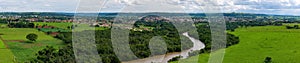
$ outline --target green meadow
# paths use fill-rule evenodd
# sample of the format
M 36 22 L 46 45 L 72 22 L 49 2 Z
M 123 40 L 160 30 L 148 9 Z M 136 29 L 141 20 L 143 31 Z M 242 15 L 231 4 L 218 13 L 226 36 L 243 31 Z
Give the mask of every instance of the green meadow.
M 3 41 L 0 39 L 0 63 L 13 63 L 14 59 L 14 56 L 10 49 L 7 49 Z
M 6 48 L 6 47 L 3 41 L 0 39 L 0 49 Z
M 285 26 L 259 26 L 255 27 L 250 27 L 244 28 L 246 27 L 236 29 L 234 32 L 228 32 L 230 33 L 240 37 L 240 43 L 236 45 L 226 48 L 226 53 L 224 57 L 223 63 L 263 63 L 265 58 L 267 57 L 271 57 L 273 63 L 295 63 L 300 62 L 300 51 L 300 38 L 300 29 L 288 29 L 287 30 Z M 196 58 L 200 60 L 196 62 L 203 63 L 207 63 L 209 57 L 209 53 L 206 53 L 195 56 L 186 59 L 180 60 L 184 63 L 188 63 L 195 62 Z
M 53 46 L 57 48 L 62 45 L 63 45 L 63 42 L 61 40 L 54 38 L 53 37 L 48 35 L 43 32 L 36 30 L 38 29 L 28 28 L 2 28 L 4 29 L 0 29 L 0 33 L 4 34 L 2 35 L 1 36 L 3 40 L 7 45 L 8 47 L 9 48 L 4 50 L 9 50 L 4 52 L 10 52 L 11 51 L 14 56 L 15 61 L 13 62 L 25 62 L 30 60 L 36 57 L 35 56 L 35 55 L 38 51 L 43 49 L 44 48 L 48 45 Z M 28 43 L 25 41 L 29 41 L 26 39 L 26 35 L 31 34 L 29 33 L 34 33 L 38 35 L 38 38 L 36 42 L 32 43 Z M 1 42 L 0 45 L 2 48 Z M 6 58 L 4 57 L 0 57 L 1 58 Z M 0 63 L 2 63 L 1 60 Z M 10 53 L 6 53 L 8 54 Z M 1 54 L 0 56 L 2 56 Z
M 35 29 L 29 28 L 3 28 L 5 29 L 0 29 L 0 33 L 4 34 L 0 36 L 4 39 L 2 40 L 19 40 L 23 41 L 27 40 L 26 38 L 26 34 L 27 35 L 31 33 L 34 33 L 38 35 L 38 40 L 37 38 L 38 42 L 40 40 L 53 40 L 55 39 L 51 36 L 47 35 L 43 32 L 41 32 Z
M 62 32 L 65 31 L 72 31 L 67 27 L 71 27 L 73 24 L 74 23 L 69 23 L 65 22 L 67 23 L 63 22 L 62 23 L 60 22 L 34 22 L 35 25 L 37 26 L 37 25 L 41 26 L 45 25 L 52 26 L 63 29 L 64 29 L 66 30 L 61 30 Z M 90 30 L 104 30 L 109 28 L 103 27 L 90 27 L 89 25 L 85 24 L 79 24 L 76 28 L 77 31 Z M 50 31 L 56 31 L 61 29 L 52 29 L 50 30 L 45 30 L 45 32 Z
M 73 23 L 63 22 L 34 22 L 35 25 L 43 26 L 44 25 L 53 26 L 64 29 L 68 29 L 68 27 L 71 27 Z
M 13 63 L 14 61 L 14 56 L 10 49 L 6 49 L 0 48 L 0 63 Z
M 0 22 L 0 28 L 7 28 L 7 24 L 1 24 Z

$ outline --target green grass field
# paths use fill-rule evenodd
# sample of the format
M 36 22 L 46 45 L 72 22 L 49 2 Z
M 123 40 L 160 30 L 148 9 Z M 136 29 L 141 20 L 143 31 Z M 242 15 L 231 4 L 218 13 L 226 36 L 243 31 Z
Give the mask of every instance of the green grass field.
M 34 22 L 35 25 L 41 25 L 39 26 L 45 25 L 52 26 L 64 29 L 68 29 L 68 26 L 72 26 L 74 24 L 72 23 L 67 23 L 61 22 L 63 23 L 55 22 L 51 23 L 53 22 Z M 101 27 L 90 27 L 89 25 L 85 24 L 80 24 L 82 25 L 78 25 L 77 29 L 81 31 L 84 30 L 104 30 L 109 28 Z M 70 30 L 62 30 L 65 31 L 72 31 Z
M 35 29 L 27 28 L 3 28 L 5 29 L 0 29 L 0 33 L 5 34 L 0 36 L 4 39 L 2 40 L 23 40 L 23 41 L 27 40 L 26 38 L 26 34 L 27 35 L 31 33 L 34 33 L 38 35 L 38 40 L 37 38 L 38 42 L 40 40 L 54 40 L 54 38 L 48 35 L 46 35 L 46 34 Z
M 6 48 L 6 47 L 3 41 L 0 39 L 0 49 Z
M 0 22 L 0 28 L 7 28 L 7 24 L 1 24 Z
M 0 49 L 0 63 L 14 63 L 14 55 L 11 51 L 10 49 Z
M 0 39 L 0 63 L 13 63 L 14 61 L 14 55 L 11 51 L 10 49 L 7 49 L 3 41 Z
M 68 26 L 72 26 L 73 23 L 64 22 L 60 23 L 55 22 L 51 23 L 53 22 L 34 22 L 35 25 L 43 26 L 44 25 L 53 26 L 64 29 L 68 29 Z
M 264 59 L 269 56 L 270 57 L 271 57 L 273 62 L 276 63 L 299 63 L 300 61 L 300 38 L 300 29 L 286 29 L 285 26 L 262 26 L 258 27 L 239 28 L 234 32 L 229 32 L 235 35 L 240 37 L 240 43 L 236 45 L 230 47 L 226 49 L 226 52 L 223 63 L 263 63 Z M 200 54 L 200 57 L 196 56 L 186 59 L 181 60 L 183 61 L 187 61 L 183 63 L 189 63 L 189 61 L 192 61 L 199 58 L 200 61 L 197 62 L 202 63 L 207 63 L 209 54 L 205 53 L 207 54 Z
M 43 32 L 37 31 L 37 29 L 25 28 L 3 28 L 5 29 L 0 29 L 0 33 L 2 33 L 1 38 L 2 36 L 3 40 L 7 41 L 6 44 L 7 44 L 9 49 L 4 49 L 6 50 L 2 52 L 9 52 L 11 51 L 14 56 L 15 56 L 16 62 L 18 62 L 22 63 L 26 61 L 28 61 L 34 58 L 35 58 L 35 54 L 40 50 L 41 50 L 47 46 L 47 45 L 56 47 L 57 48 L 63 45 L 63 42 L 61 40 L 54 38 L 51 36 L 47 35 Z M 26 39 L 26 35 L 30 33 L 34 33 L 38 35 L 38 37 L 37 41 L 33 43 L 28 43 L 24 41 L 29 41 Z M 1 58 L 7 58 L 5 57 L 0 57 Z M 2 63 L 1 60 L 0 63 Z M 1 53 L 0 55 L 2 56 Z M 8 54 L 10 53 L 6 53 Z
M 40 41 L 36 43 L 32 43 L 34 44 L 30 43 L 14 42 L 8 42 L 6 43 L 10 46 L 9 47 L 16 57 L 16 60 L 18 60 L 18 62 L 22 62 L 31 60 L 36 57 L 35 55 L 36 53 L 44 48 L 48 45 L 53 46 L 57 48 L 63 45 L 61 41 L 59 40 L 46 40 L 44 41 Z

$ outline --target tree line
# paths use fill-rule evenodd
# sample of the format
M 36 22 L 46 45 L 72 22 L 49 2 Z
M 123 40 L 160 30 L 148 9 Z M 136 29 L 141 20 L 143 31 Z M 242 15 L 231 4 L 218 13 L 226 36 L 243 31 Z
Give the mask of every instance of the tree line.
M 24 22 L 18 22 L 16 23 L 10 23 L 9 22 L 8 27 L 13 28 L 34 28 L 35 27 L 34 23 Z
M 211 51 L 212 40 L 211 36 L 211 32 L 209 24 L 207 22 L 205 23 L 201 22 L 203 25 L 200 25 L 196 26 L 197 30 L 196 32 L 191 31 L 188 33 L 190 33 L 189 35 L 193 37 L 197 37 L 196 33 L 197 35 L 198 33 L 198 39 L 205 44 L 205 48 L 199 52 L 197 53 L 207 53 L 211 52 L 210 49 Z M 226 47 L 230 47 L 231 46 L 239 43 L 239 37 L 232 34 L 227 33 L 226 37 L 227 35 L 226 40 L 227 40 Z M 200 22 L 197 23 L 194 24 L 199 24 Z M 197 54 L 192 54 L 195 55 Z

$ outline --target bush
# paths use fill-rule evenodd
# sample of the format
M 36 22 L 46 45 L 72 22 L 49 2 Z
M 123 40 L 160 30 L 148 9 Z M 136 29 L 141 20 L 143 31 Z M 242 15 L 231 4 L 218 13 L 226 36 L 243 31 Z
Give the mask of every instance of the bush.
M 264 61 L 264 63 L 272 63 L 272 58 L 270 57 L 266 57 Z
M 175 57 L 171 58 L 173 59 L 168 60 L 168 62 L 177 61 L 181 58 L 183 57 L 181 56 L 177 56 Z

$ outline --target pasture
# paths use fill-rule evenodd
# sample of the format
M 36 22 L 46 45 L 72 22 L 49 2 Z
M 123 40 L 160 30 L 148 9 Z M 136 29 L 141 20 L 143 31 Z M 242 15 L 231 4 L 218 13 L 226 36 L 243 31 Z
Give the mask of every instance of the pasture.
M 12 53 L 10 49 L 7 49 L 4 43 L 1 39 L 1 36 L 0 39 L 0 63 L 13 63 L 14 61 L 14 54 Z
M 20 62 L 22 63 L 33 59 L 34 57 L 35 59 L 35 54 L 40 50 L 44 48 L 46 47 L 44 46 L 50 45 L 48 46 L 53 46 L 57 48 L 63 45 L 63 42 L 61 40 L 54 38 L 51 36 L 47 35 L 43 32 L 38 31 L 37 29 L 25 28 L 3 28 L 5 29 L 0 29 L 0 33 L 4 34 L 2 35 L 1 36 L 3 40 L 7 45 L 9 49 L 6 50 L 10 50 L 13 54 L 15 56 L 16 62 Z M 28 43 L 25 41 L 29 41 L 26 39 L 26 35 L 30 33 L 34 33 L 38 35 L 38 38 L 36 42 L 32 43 Z M 0 57 L 1 58 L 6 58 L 4 57 Z M 8 52 L 10 51 L 6 51 L 4 52 Z M 0 63 L 2 63 L 1 61 Z
M 44 40 L 56 40 L 51 36 L 47 35 L 43 32 L 41 32 L 35 29 L 27 28 L 7 28 L 3 29 L 0 29 L 0 33 L 4 34 L 0 36 L 2 37 L 4 41 L 7 40 L 13 40 L 24 41 L 28 40 L 26 39 L 26 35 L 31 34 L 29 33 L 34 33 L 38 35 L 38 37 L 37 41 Z
M 236 45 L 230 47 L 226 49 L 226 53 L 224 57 L 223 63 L 263 63 L 266 57 L 271 57 L 273 63 L 296 63 L 300 62 L 300 51 L 300 29 L 288 29 L 287 30 L 285 26 L 258 26 L 256 27 L 239 28 L 234 31 L 236 32 L 228 32 L 240 37 L 240 43 Z M 203 53 L 205 54 L 200 54 L 198 58 L 198 56 L 194 56 L 190 58 L 181 60 L 186 62 L 183 63 L 188 63 L 194 60 L 199 58 L 200 61 L 197 62 L 202 63 L 207 63 L 209 54 L 207 53 Z
M 74 23 L 62 22 L 34 22 L 35 26 L 41 26 L 45 25 L 52 26 L 59 28 L 60 28 L 62 29 L 58 29 L 46 30 L 44 31 L 58 31 L 56 30 L 66 31 L 67 32 L 72 30 L 68 30 L 70 29 L 67 27 L 71 27 L 73 24 Z M 76 29 L 77 31 L 90 30 L 104 30 L 109 28 L 103 27 L 90 27 L 89 25 L 85 24 L 81 24 L 77 26 L 76 25 Z M 64 29 L 66 30 L 61 30 Z
M 0 49 L 6 48 L 5 44 L 4 44 L 4 42 L 1 40 L 1 37 L 0 37 Z M 0 35 L 1 36 L 1 35 Z
M 14 63 L 14 55 L 11 51 L 10 49 L 4 49 L 0 48 L 0 63 Z
M 0 22 L 0 28 L 7 28 L 7 24 L 1 24 Z
M 35 26 L 41 26 L 45 25 L 52 26 L 64 29 L 68 29 L 68 27 L 71 27 L 73 23 L 65 22 L 34 22 Z

